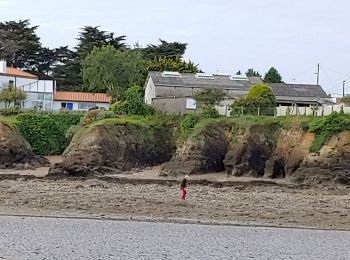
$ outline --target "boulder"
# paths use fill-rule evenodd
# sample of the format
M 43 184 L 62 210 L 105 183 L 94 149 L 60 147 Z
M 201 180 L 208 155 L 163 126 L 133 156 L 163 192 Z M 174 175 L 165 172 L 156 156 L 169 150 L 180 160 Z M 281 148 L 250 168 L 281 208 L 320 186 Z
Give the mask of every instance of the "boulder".
M 49 176 L 65 175 L 68 176 L 84 176 L 102 174 L 109 174 L 120 173 L 120 171 L 129 171 L 150 166 L 168 161 L 173 153 L 170 132 L 165 128 L 153 129 L 152 127 L 139 125 L 127 124 L 123 124 L 107 120 L 86 127 L 77 132 L 70 144 L 63 154 L 63 162 L 55 165 L 49 169 Z
M 48 160 L 43 157 L 34 155 L 30 146 L 18 132 L 15 128 L 12 127 L 5 123 L 0 122 L 0 168 L 4 169 L 9 168 L 15 168 L 20 170 L 38 168 L 36 167 L 48 166 L 49 164 Z

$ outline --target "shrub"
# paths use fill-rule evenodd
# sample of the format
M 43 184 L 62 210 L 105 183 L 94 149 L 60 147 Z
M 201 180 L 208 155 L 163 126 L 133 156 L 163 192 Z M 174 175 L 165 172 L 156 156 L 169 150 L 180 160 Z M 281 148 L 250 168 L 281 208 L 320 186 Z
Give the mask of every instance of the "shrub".
M 79 129 L 79 126 L 77 125 L 72 125 L 68 130 L 65 135 L 66 140 L 67 144 L 70 143 L 73 137 Z
M 18 107 L 11 107 L 13 108 L 8 108 L 0 109 L 0 115 L 7 116 L 13 116 L 23 113 Z
M 110 118 L 117 118 L 118 116 L 117 114 L 112 111 L 99 111 L 97 115 L 96 119 L 99 120 Z
M 70 140 L 66 135 L 71 126 L 78 124 L 83 114 L 69 113 L 46 114 L 32 113 L 24 113 L 17 116 L 15 124 L 18 130 L 32 147 L 35 154 L 46 155 L 61 154 L 67 146 Z
M 124 95 L 124 100 L 122 101 L 118 101 L 111 105 L 111 109 L 115 114 L 122 115 L 135 115 L 150 116 L 155 114 L 155 110 L 151 107 L 145 104 L 143 100 L 143 89 L 138 86 L 134 86 L 129 88 L 124 92 L 123 97 Z
M 271 88 L 264 84 L 254 84 L 250 89 L 246 97 L 239 99 L 233 103 L 231 107 L 232 111 L 231 110 L 231 115 L 258 115 L 258 113 L 261 115 L 271 116 L 274 115 L 276 104 L 276 100 Z
M 308 132 L 315 133 L 315 137 L 314 141 L 310 147 L 310 152 L 318 152 L 327 141 L 335 134 L 344 130 L 349 129 L 350 125 L 350 121 L 345 117 L 343 117 L 336 112 L 334 112 L 328 116 L 316 119 L 310 122 L 308 126 Z
M 200 116 L 196 114 L 188 114 L 184 116 L 180 123 L 181 135 L 183 138 L 187 138 L 193 131 L 196 125 L 200 120 Z
M 21 114 L 16 117 L 17 121 L 16 126 L 19 131 L 23 137 L 27 140 L 32 147 L 35 154 L 44 155 L 61 154 L 66 144 L 66 139 L 63 131 L 58 125 L 54 119 L 49 116 L 45 115 L 40 115 L 32 113 L 28 114 Z

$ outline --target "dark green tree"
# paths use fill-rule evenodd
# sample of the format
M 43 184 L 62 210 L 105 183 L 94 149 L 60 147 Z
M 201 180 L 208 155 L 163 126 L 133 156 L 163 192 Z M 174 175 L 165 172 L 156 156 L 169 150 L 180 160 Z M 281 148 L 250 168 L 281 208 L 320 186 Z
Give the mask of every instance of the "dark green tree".
M 263 82 L 270 83 L 283 83 L 282 78 L 278 71 L 273 67 L 271 67 L 267 73 L 265 75 L 263 80 L 265 81 Z
M 147 61 L 147 65 L 148 71 L 176 71 L 184 73 L 196 73 L 201 71 L 202 70 L 198 69 L 198 63 L 196 66 L 193 62 L 189 61 L 187 62 L 182 59 L 179 56 L 175 58 L 175 59 L 163 57 L 156 59 Z
M 247 77 L 250 76 L 251 76 L 261 77 L 260 73 L 257 71 L 256 72 L 253 68 L 249 68 L 251 69 L 248 69 L 246 73 L 245 73 Z
M 236 75 L 241 75 L 241 71 L 239 70 L 240 71 L 236 72 Z
M 6 59 L 8 65 L 18 68 L 26 70 L 30 70 L 32 66 L 36 64 L 36 58 L 41 48 L 40 39 L 36 34 L 36 30 L 39 26 L 31 26 L 29 20 L 21 20 L 17 21 L 0 22 L 0 57 Z
M 150 60 L 152 60 L 162 58 L 167 58 L 176 59 L 177 57 L 182 58 L 185 52 L 187 47 L 187 43 L 172 42 L 168 42 L 164 40 L 160 39 L 159 38 L 160 44 L 158 45 L 151 44 L 146 47 L 146 48 L 142 49 L 142 53 L 143 53 L 145 59 Z
M 58 81 L 58 85 L 59 89 L 74 90 L 78 89 L 83 90 L 82 67 L 81 65 L 87 56 L 95 47 L 99 48 L 100 47 L 109 45 L 114 47 L 116 49 L 123 50 L 127 49 L 127 45 L 125 43 L 126 36 L 122 35 L 122 36 L 115 37 L 114 33 L 111 33 L 106 31 L 100 30 L 99 26 L 94 27 L 92 26 L 84 26 L 81 30 L 77 39 L 78 43 L 74 51 L 66 52 L 65 61 L 59 66 L 55 70 L 55 77 Z

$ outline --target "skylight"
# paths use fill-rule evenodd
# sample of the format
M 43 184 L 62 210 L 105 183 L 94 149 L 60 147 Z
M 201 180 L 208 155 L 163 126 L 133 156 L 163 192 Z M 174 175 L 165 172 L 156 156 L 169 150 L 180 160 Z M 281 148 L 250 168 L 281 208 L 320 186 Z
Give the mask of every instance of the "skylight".
M 245 81 L 249 81 L 249 80 L 246 75 L 232 75 L 228 78 L 231 80 L 236 80 Z
M 163 71 L 162 74 L 163 77 L 174 77 L 181 78 L 181 74 L 179 72 L 171 71 Z
M 214 79 L 214 78 L 213 74 L 200 73 L 196 73 L 195 76 L 196 78 L 207 79 Z

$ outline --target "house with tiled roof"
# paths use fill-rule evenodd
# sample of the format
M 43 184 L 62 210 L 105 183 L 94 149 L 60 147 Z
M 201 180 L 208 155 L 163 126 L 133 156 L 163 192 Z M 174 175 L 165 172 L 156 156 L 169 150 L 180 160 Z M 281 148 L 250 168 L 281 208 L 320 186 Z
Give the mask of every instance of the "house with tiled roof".
M 52 80 L 40 80 L 37 76 L 27 72 L 14 68 L 7 66 L 6 61 L 0 59 L 0 89 L 8 85 L 11 85 L 16 88 L 20 89 L 25 92 L 26 96 L 26 100 L 25 100 L 19 104 L 23 109 L 32 109 L 36 108 L 38 109 L 51 111 L 53 107 L 53 94 L 55 86 L 55 82 Z M 0 108 L 4 105 L 0 103 Z
M 53 110 L 57 111 L 58 110 L 82 111 L 86 111 L 93 108 L 105 109 L 108 110 L 109 108 L 109 104 L 111 103 L 112 99 L 110 96 L 104 93 L 97 93 L 75 92 L 59 91 L 55 91 L 54 96 L 54 101 Z
M 37 76 L 18 69 L 6 66 L 6 61 L 0 61 L 0 89 L 7 85 L 11 85 L 25 92 L 26 96 L 26 100 L 25 100 L 19 104 L 22 109 L 36 109 L 50 111 L 59 111 L 63 110 L 80 111 L 86 111 L 92 108 L 98 108 L 109 109 L 109 105 L 112 100 L 111 97 L 104 93 L 69 92 L 56 90 L 55 81 L 51 80 L 40 80 Z M 0 103 L 0 108 L 4 106 Z

